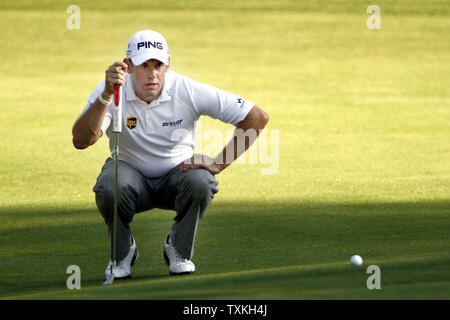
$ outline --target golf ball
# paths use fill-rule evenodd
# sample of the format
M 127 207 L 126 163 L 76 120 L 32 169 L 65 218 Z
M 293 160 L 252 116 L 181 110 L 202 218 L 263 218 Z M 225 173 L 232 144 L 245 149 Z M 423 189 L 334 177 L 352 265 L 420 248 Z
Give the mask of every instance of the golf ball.
M 361 256 L 357 255 L 353 255 L 350 259 L 351 264 L 357 266 L 358 266 L 362 265 L 363 260 Z

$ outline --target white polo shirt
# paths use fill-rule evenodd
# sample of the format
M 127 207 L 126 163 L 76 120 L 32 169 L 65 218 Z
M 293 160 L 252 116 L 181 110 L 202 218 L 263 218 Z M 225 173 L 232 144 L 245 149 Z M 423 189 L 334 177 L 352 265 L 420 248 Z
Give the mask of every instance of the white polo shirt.
M 127 162 L 144 176 L 149 178 L 160 177 L 179 164 L 193 155 L 196 125 L 201 115 L 206 115 L 230 124 L 236 125 L 245 118 L 254 104 L 236 95 L 203 83 L 198 82 L 169 70 L 165 75 L 165 80 L 160 97 L 148 104 L 137 97 L 134 90 L 131 75 L 127 74 L 122 97 L 123 117 L 122 122 L 123 126 L 120 135 L 119 159 Z M 110 151 L 113 152 L 114 142 L 112 131 L 112 112 L 113 102 L 109 107 L 102 124 L 101 130 L 106 133 L 110 139 L 109 143 Z M 105 85 L 104 80 L 95 89 L 88 98 L 88 102 L 83 112 L 93 104 L 104 89 Z

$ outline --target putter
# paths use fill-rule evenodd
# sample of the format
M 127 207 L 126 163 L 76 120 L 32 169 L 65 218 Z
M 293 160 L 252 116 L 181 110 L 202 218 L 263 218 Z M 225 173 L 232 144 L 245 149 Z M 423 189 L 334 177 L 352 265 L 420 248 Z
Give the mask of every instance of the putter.
M 117 226 L 117 208 L 118 196 L 117 192 L 118 180 L 118 166 L 119 144 L 119 135 L 121 131 L 122 127 L 122 106 L 121 85 L 114 85 L 114 102 L 113 123 L 114 143 L 113 157 L 115 166 L 114 176 L 113 215 L 113 224 L 111 238 L 111 246 L 110 244 L 111 251 L 110 255 L 112 263 L 111 265 L 110 274 L 107 275 L 105 280 L 104 285 L 108 285 L 113 283 L 114 279 L 114 275 L 113 270 L 117 263 L 116 258 L 116 248 Z

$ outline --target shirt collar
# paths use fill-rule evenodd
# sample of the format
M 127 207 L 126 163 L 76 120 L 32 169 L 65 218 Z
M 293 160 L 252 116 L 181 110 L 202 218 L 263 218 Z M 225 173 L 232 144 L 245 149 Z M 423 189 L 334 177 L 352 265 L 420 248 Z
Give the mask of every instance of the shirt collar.
M 165 78 L 163 87 L 160 96 L 154 101 L 150 104 L 159 104 L 160 102 L 169 101 L 171 100 L 173 92 L 172 87 L 172 79 L 171 75 L 168 70 L 165 75 Z M 133 75 L 127 74 L 126 77 L 125 87 L 126 95 L 126 101 L 140 100 L 140 98 L 136 96 L 133 85 L 132 76 Z
M 162 89 L 161 94 L 157 100 L 158 100 L 161 102 L 166 101 L 170 101 L 172 97 L 173 93 L 172 86 L 172 77 L 169 71 L 167 71 L 165 75 L 165 77 L 164 84 Z

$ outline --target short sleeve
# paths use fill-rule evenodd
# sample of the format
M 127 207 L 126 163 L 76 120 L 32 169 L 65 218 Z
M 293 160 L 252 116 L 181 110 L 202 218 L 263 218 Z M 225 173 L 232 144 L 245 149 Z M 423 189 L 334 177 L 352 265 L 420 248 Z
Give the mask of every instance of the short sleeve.
M 240 121 L 244 120 L 247 115 L 254 105 L 254 103 L 239 96 L 221 89 L 216 88 L 210 85 L 202 83 L 189 79 L 188 88 L 193 102 L 200 115 L 206 115 L 223 122 L 233 124 L 235 127 Z

